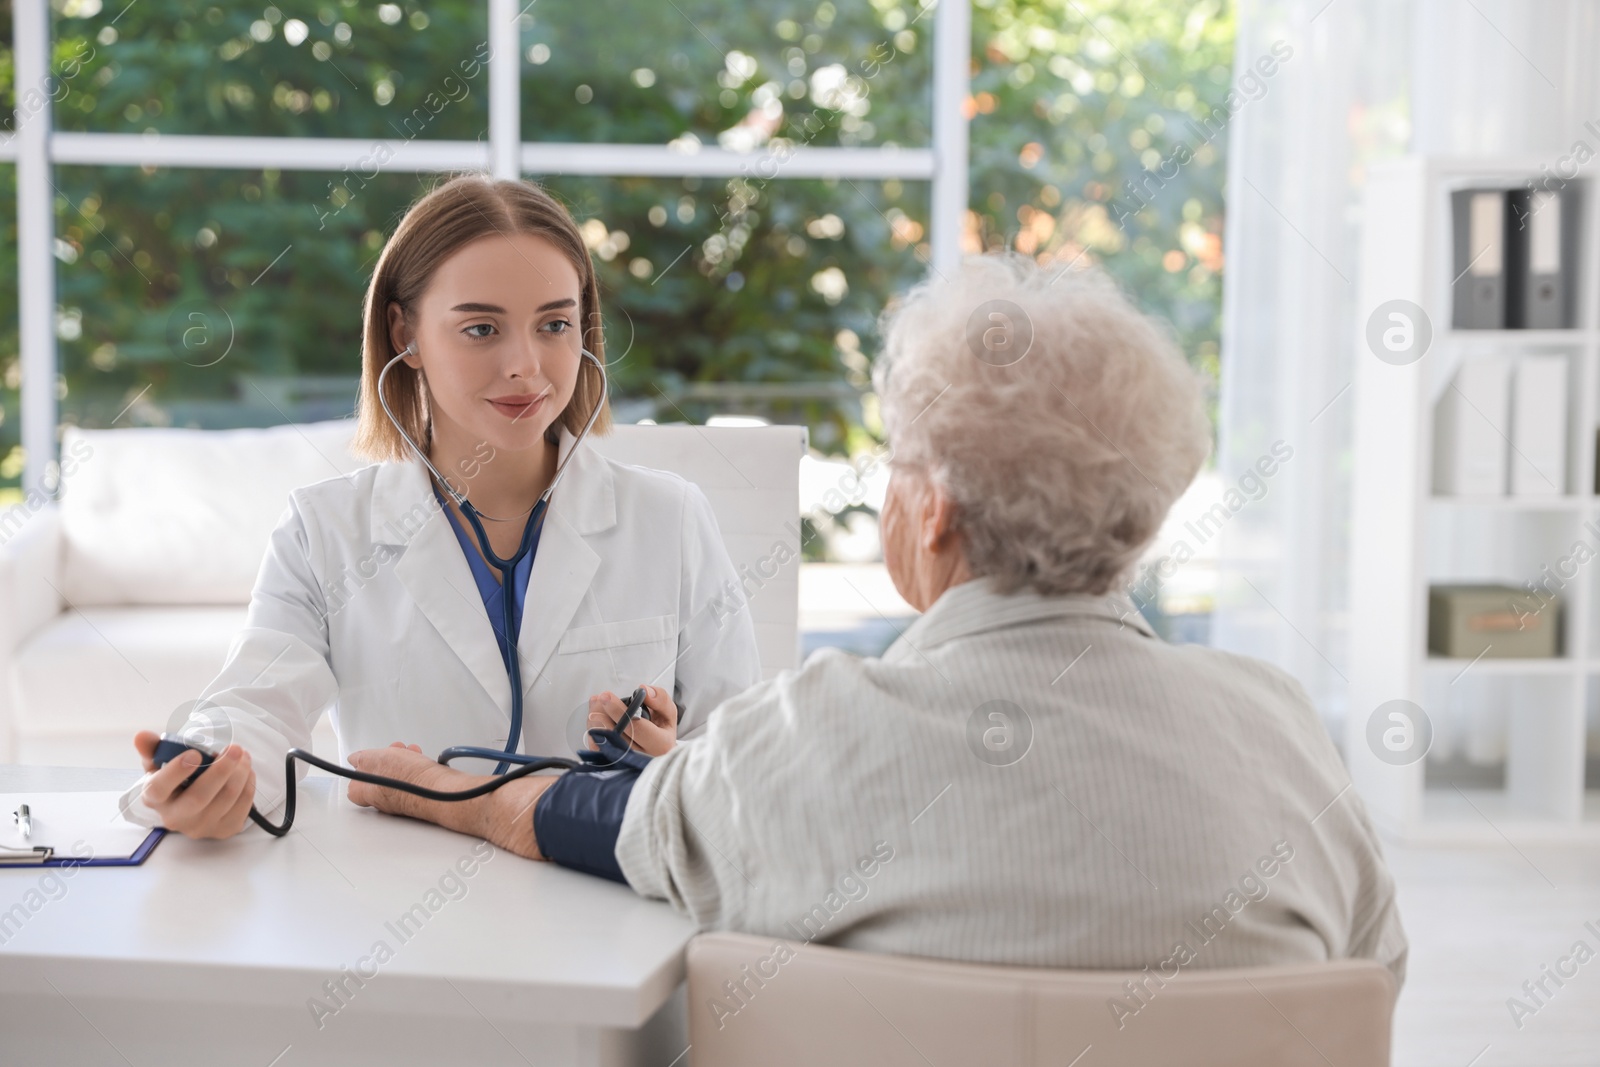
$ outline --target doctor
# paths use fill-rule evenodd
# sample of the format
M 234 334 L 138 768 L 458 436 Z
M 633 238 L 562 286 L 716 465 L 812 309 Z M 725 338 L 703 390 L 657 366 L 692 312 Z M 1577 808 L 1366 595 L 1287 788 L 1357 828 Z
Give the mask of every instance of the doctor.
M 127 818 L 200 837 L 228 837 L 243 828 L 251 804 L 274 821 L 285 797 L 283 755 L 289 747 L 311 748 L 311 730 L 324 711 L 332 712 L 341 757 L 403 741 L 431 754 L 456 746 L 567 756 L 583 741 L 592 712 L 620 707 L 611 694 L 647 684 L 653 720 L 630 734 L 637 747 L 657 755 L 700 725 L 711 708 L 761 679 L 749 611 L 730 616 L 711 610 L 726 582 L 738 581 L 704 494 L 677 475 L 607 461 L 578 437 L 610 429 L 599 363 L 605 359 L 596 274 L 579 231 L 564 206 L 535 184 L 467 176 L 444 183 L 412 206 L 381 253 L 366 296 L 362 381 L 354 448 L 376 464 L 292 492 L 259 572 L 247 619 L 217 677 L 181 729 L 226 752 L 185 790 L 176 788 L 193 770 L 181 759 L 153 772 L 154 731 L 134 738 L 147 772 L 122 798 Z M 510 677 L 518 673 L 524 699 L 515 702 Z

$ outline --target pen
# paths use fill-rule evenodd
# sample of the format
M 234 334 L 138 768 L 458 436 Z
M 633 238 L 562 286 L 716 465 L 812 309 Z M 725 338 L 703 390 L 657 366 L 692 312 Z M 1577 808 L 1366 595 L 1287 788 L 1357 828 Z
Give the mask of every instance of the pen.
M 23 803 L 15 813 L 16 823 L 24 840 L 31 839 L 31 817 L 29 805 Z

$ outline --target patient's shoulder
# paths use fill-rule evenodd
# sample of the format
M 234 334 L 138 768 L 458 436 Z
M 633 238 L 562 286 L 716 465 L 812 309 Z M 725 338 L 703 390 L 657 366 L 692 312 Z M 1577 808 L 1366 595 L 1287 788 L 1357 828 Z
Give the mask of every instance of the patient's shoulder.
M 1315 728 L 1318 733 L 1324 732 L 1313 701 L 1301 683 L 1286 671 L 1261 659 L 1208 646 L 1192 645 L 1164 645 L 1166 653 L 1194 683 L 1236 704 L 1241 700 L 1250 701 L 1277 711 L 1287 718 Z
M 1197 645 L 1167 645 L 1169 649 L 1182 661 L 1201 671 L 1248 680 L 1256 684 L 1267 686 L 1308 702 L 1309 698 L 1301 684 L 1288 672 L 1262 659 L 1209 646 Z
M 884 707 L 903 698 L 906 692 L 905 669 L 876 657 L 861 655 L 838 647 L 825 647 L 814 650 L 796 670 L 782 673 L 789 676 L 787 689 L 789 698 L 817 722 L 854 719 L 861 707 Z
M 696 734 L 727 765 L 740 765 L 748 757 L 758 766 L 770 768 L 774 753 L 781 753 L 781 763 L 790 764 L 797 760 L 823 760 L 822 767 L 834 758 L 823 754 L 852 747 L 859 730 L 860 708 L 880 708 L 882 701 L 874 698 L 875 683 L 866 672 L 874 661 L 833 647 L 815 650 L 799 667 L 787 668 L 720 703 L 707 718 L 704 728 Z

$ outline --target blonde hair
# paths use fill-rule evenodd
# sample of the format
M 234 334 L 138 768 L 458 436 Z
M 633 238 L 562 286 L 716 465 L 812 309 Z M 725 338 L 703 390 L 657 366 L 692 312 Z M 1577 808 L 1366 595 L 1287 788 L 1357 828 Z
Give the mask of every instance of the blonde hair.
M 966 562 L 976 577 L 990 577 L 1004 594 L 1027 587 L 1043 595 L 1108 593 L 1129 571 L 1209 452 L 1210 432 L 1198 380 L 1164 330 L 1136 309 L 1110 279 L 1095 269 L 1056 274 L 1022 255 L 970 257 L 951 278 L 926 281 L 884 316 L 884 345 L 873 372 L 895 461 L 925 472 L 953 499 Z
M 548 240 L 572 262 L 580 279 L 579 321 L 583 346 L 604 362 L 605 356 L 598 285 L 593 263 L 579 231 L 568 210 L 539 184 L 518 180 L 497 180 L 475 173 L 449 178 L 412 204 L 381 252 L 365 297 L 362 368 L 352 452 L 373 462 L 409 459 L 409 449 L 384 412 L 377 394 L 378 375 L 398 353 L 391 343 L 387 309 L 396 303 L 414 323 L 417 304 L 439 266 L 463 246 L 488 235 L 533 234 Z M 425 449 L 431 436 L 431 418 L 420 371 L 401 362 L 385 375 L 385 399 L 408 435 Z M 591 432 L 604 435 L 612 426 L 608 402 L 602 401 L 601 370 L 582 358 L 572 399 L 555 423 L 577 434 L 600 402 L 601 408 Z

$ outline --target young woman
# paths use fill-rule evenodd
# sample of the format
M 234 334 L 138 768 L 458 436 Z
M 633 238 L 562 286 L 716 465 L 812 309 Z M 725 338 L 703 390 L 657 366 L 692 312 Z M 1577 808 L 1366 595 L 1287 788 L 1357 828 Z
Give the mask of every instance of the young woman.
M 294 491 L 267 550 L 242 632 L 186 728 L 226 752 L 184 791 L 192 755 L 153 771 L 154 732 L 134 738 L 147 772 L 122 800 L 128 818 L 198 837 L 228 837 L 244 827 L 251 804 L 276 823 L 285 796 L 284 755 L 288 747 L 310 748 L 314 723 L 331 709 L 342 761 L 359 751 L 394 745 L 408 755 L 463 745 L 569 757 L 593 716 L 622 709 L 613 693 L 650 685 L 651 721 L 637 723 L 630 736 L 639 749 L 658 755 L 722 701 L 761 679 L 749 612 L 730 617 L 711 608 L 735 572 L 702 491 L 676 475 L 609 462 L 578 437 L 610 429 L 600 370 L 605 357 L 596 274 L 577 227 L 563 206 L 536 184 L 468 176 L 447 181 L 412 205 L 378 260 L 366 297 L 361 385 L 354 448 L 375 465 Z M 522 701 L 513 700 L 512 675 L 520 674 Z

